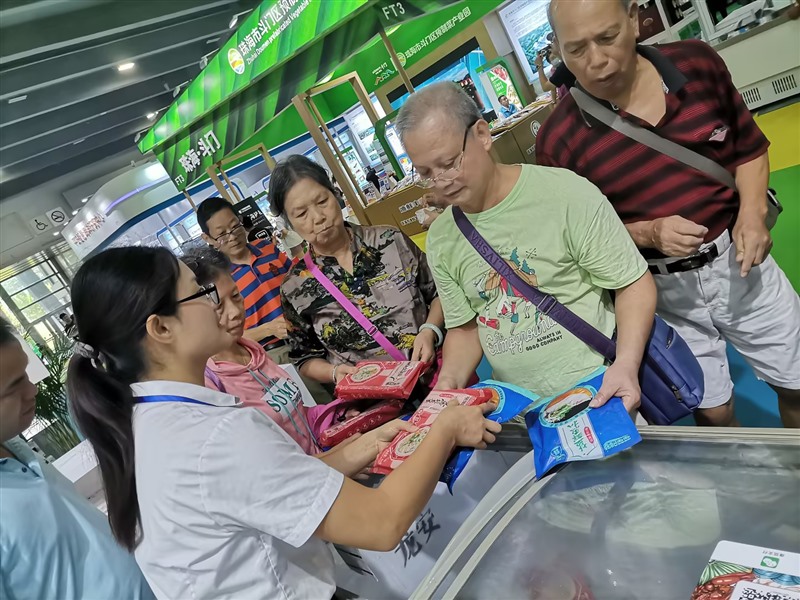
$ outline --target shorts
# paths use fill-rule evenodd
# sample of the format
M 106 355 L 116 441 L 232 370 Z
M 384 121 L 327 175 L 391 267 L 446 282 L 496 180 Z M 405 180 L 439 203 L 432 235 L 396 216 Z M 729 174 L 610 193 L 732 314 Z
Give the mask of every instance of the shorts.
M 744 357 L 759 378 L 771 385 L 788 389 L 800 389 L 800 298 L 772 257 L 768 257 L 760 266 L 754 267 L 746 278 L 742 279 L 729 234 L 725 233 L 713 242 L 721 252 L 718 258 L 701 268 L 681 273 L 653 275 L 658 290 L 657 313 L 684 338 L 700 362 L 705 377 L 705 396 L 699 408 L 713 408 L 723 405 L 732 397 L 733 389 L 726 352 L 727 341 Z

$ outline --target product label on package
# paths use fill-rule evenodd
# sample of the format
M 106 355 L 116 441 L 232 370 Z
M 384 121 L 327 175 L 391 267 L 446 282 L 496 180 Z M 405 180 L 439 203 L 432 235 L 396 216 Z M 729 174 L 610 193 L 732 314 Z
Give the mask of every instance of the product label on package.
M 726 541 L 720 541 L 716 547 L 708 564 L 702 572 L 699 583 L 691 595 L 691 600 L 800 600 L 800 555 L 794 553 Z
M 597 459 L 617 453 L 641 441 L 638 431 L 619 398 L 612 398 L 604 405 L 596 409 L 590 408 L 590 404 L 602 384 L 605 368 L 601 368 L 563 393 L 543 400 L 536 408 L 526 415 L 526 422 L 534 450 L 535 471 L 539 479 L 554 467 L 564 462 Z

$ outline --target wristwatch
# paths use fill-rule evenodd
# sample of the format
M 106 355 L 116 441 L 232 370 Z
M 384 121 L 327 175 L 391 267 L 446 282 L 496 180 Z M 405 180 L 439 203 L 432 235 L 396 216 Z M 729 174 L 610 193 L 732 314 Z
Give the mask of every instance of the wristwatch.
M 421 333 L 423 330 L 428 329 L 432 330 L 437 336 L 437 341 L 435 344 L 435 348 L 440 348 L 443 344 L 444 339 L 444 335 L 441 329 L 437 326 L 431 323 L 423 323 L 419 328 L 418 333 Z

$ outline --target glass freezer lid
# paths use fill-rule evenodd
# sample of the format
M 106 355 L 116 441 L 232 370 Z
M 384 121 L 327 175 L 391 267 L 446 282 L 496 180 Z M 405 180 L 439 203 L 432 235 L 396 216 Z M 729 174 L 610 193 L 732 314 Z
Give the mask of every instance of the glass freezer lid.
M 643 442 L 629 451 L 602 461 L 571 463 L 539 482 L 528 476 L 525 484 L 509 490 L 501 503 L 479 505 L 474 513 L 487 515 L 481 529 L 473 524 L 467 538 L 458 540 L 461 530 L 439 563 L 447 562 L 448 573 L 435 571 L 413 598 L 572 600 L 688 600 L 718 542 L 724 540 L 800 553 L 800 436 L 792 430 L 710 430 L 679 428 L 642 428 Z M 527 462 L 532 473 L 532 455 L 520 459 Z M 497 484 L 510 487 L 507 479 Z

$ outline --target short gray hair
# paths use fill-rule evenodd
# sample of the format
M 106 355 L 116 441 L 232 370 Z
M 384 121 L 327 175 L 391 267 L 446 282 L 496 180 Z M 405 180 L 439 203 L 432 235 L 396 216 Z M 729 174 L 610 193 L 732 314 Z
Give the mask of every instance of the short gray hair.
M 549 25 L 555 35 L 556 31 L 552 16 L 552 3 L 558 0 L 552 0 L 548 4 L 546 13 Z M 627 13 L 629 10 L 631 5 L 634 0 L 619 0 L 622 5 L 623 9 Z
M 403 143 L 407 134 L 418 127 L 425 119 L 433 113 L 438 112 L 448 117 L 455 124 L 461 125 L 464 129 L 482 118 L 482 114 L 475 102 L 458 84 L 451 82 L 440 82 L 428 86 L 410 95 L 401 109 L 394 124 L 397 132 Z

